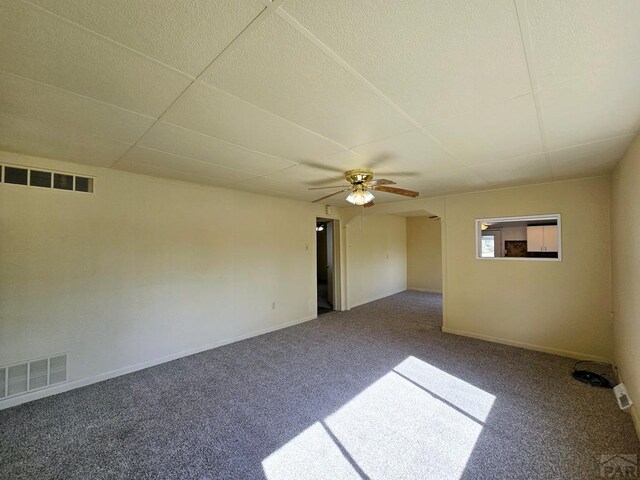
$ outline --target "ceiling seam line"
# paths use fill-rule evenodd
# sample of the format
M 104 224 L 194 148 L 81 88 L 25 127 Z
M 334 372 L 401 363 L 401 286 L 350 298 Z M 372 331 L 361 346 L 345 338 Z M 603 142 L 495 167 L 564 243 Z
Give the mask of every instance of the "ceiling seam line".
M 278 173 L 280 173 L 298 166 L 309 167 L 308 165 L 302 164 L 296 164 L 298 165 L 294 165 L 281 169 L 279 169 L 268 174 L 262 175 L 260 175 L 260 177 L 272 175 Z M 342 174 L 338 177 L 334 177 L 324 173 L 322 175 L 330 179 L 335 180 L 340 180 L 344 178 L 344 174 Z
M 195 134 L 204 137 L 218 141 L 227 145 L 235 147 L 246 151 L 275 159 L 279 159 L 286 160 L 296 165 L 300 165 L 298 163 L 281 156 L 271 154 L 249 148 L 226 140 L 185 127 L 166 121 L 162 121 L 161 123 L 175 127 Z
M 42 124 L 53 128 L 53 129 L 66 131 L 69 133 L 77 135 L 84 138 L 93 138 L 119 144 L 130 146 L 132 142 L 119 139 L 106 137 L 98 134 L 87 132 L 81 132 L 74 128 L 70 128 L 65 126 L 55 125 L 49 122 L 23 116 L 22 115 L 8 112 L 1 112 L 0 115 L 6 115 L 33 123 L 33 122 Z
M 305 130 L 323 139 L 333 143 L 344 150 L 350 150 L 350 148 L 294 122 L 288 120 L 258 106 L 237 97 L 206 82 L 199 80 L 203 73 L 211 66 L 213 62 L 207 65 L 201 73 L 194 77 L 132 48 L 122 44 L 98 32 L 32 3 L 28 0 L 20 0 L 30 6 L 73 26 L 86 31 L 107 41 L 121 47 L 131 51 L 160 65 L 171 69 L 182 75 L 186 75 L 190 79 L 199 81 L 211 88 L 214 88 L 232 96 L 252 106 L 277 117 L 289 123 Z M 52 85 L 36 80 L 11 73 L 2 71 L 3 73 L 34 82 L 53 88 L 57 90 L 107 105 L 151 119 L 158 121 L 175 102 L 174 102 L 157 118 L 153 116 L 132 110 L 113 104 Z M 274 157 L 275 158 L 284 158 L 259 151 L 250 149 L 231 142 L 227 142 L 220 138 L 207 135 L 192 129 L 186 129 L 210 137 L 252 152 Z M 279 8 L 284 1 L 282 0 L 276 8 L 270 0 L 262 0 L 261 2 L 265 7 L 261 13 L 264 13 L 270 6 L 273 10 Z M 185 91 L 189 89 L 194 82 L 191 82 L 185 89 Z M 183 90 L 177 99 L 178 99 L 185 93 Z M 178 127 L 185 128 L 174 124 L 165 122 Z M 238 37 L 231 41 L 232 44 Z M 215 62 L 220 55 L 213 60 Z M 298 165 L 298 162 L 291 162 Z M 222 54 L 227 48 L 220 53 Z
M 310 129 L 300 124 L 294 122 L 273 112 L 242 98 L 235 95 L 214 85 L 203 80 L 196 79 L 196 81 L 201 83 L 207 88 L 213 89 L 223 93 L 243 103 L 277 118 L 289 124 L 304 130 L 316 136 L 332 143 L 338 146 L 344 150 L 349 150 L 349 147 L 343 144 Z
M 627 133 L 605 137 L 597 140 L 575 144 L 555 149 L 548 150 L 551 153 L 559 152 L 561 151 L 584 146 L 593 145 L 613 140 L 621 139 L 630 136 L 635 138 L 638 132 L 636 131 L 628 131 Z
M 463 164 L 466 165 L 466 164 L 463 160 L 459 158 L 451 151 L 438 139 L 425 127 L 421 128 L 419 131 L 433 141 L 444 151 Z
M 278 9 L 277 14 L 291 26 L 304 36 L 346 71 L 376 94 L 381 99 L 391 107 L 406 120 L 417 128 L 423 128 L 421 124 L 398 106 L 380 90 L 330 48 L 286 11 L 282 9 Z
M 379 142 L 384 141 L 400 136 L 405 135 L 409 133 L 415 132 L 420 129 L 415 128 L 411 128 L 410 130 L 403 131 L 399 133 L 386 136 L 379 138 L 378 139 L 357 144 L 347 147 L 350 150 L 354 149 L 373 144 Z
M 544 156 L 552 178 L 555 178 L 555 175 L 549 153 L 548 148 L 540 104 L 537 92 L 540 86 L 533 57 L 533 43 L 532 45 L 528 19 L 526 12 L 526 0 L 513 0 L 524 56 L 531 87 L 531 93 L 533 98 L 540 137 L 543 149 Z M 520 8 L 519 5 L 523 2 L 525 3 Z M 523 12 L 519 11 L 524 8 Z
M 322 51 L 326 54 L 337 64 L 358 81 L 371 91 L 379 98 L 394 110 L 417 129 L 422 131 L 426 135 L 448 154 L 459 160 L 456 156 L 437 139 L 430 132 L 426 131 L 424 126 L 412 117 L 388 97 L 370 81 L 368 80 L 353 67 L 299 22 L 291 15 L 283 9 L 279 8 L 276 13 L 291 26 L 304 36 Z
M 193 175 L 204 178 L 210 180 L 223 180 L 218 177 L 213 177 L 206 175 L 201 175 L 182 171 L 171 167 L 161 166 L 154 165 L 146 162 L 129 162 L 138 165 L 143 165 L 148 166 L 162 170 L 166 170 L 171 172 L 175 172 L 183 174 Z M 183 181 L 174 178 L 169 179 L 174 180 Z
M 146 59 L 160 66 L 167 68 L 180 75 L 189 79 L 197 78 L 176 68 L 164 63 L 159 60 L 149 56 L 133 48 L 123 44 L 109 37 L 55 13 L 40 6 L 32 3 L 28 0 L 20 0 L 20 1 L 61 21 L 101 39 Z
M 202 175 L 188 172 L 170 167 L 154 165 L 150 163 L 146 162 L 124 162 L 127 163 L 132 163 L 136 165 L 142 165 L 151 167 L 156 169 L 165 170 L 172 172 L 176 172 L 182 174 L 192 175 L 198 177 L 204 178 L 210 180 L 215 180 L 224 182 L 228 181 L 218 177 L 214 177 L 207 175 Z M 176 181 L 188 181 L 174 178 L 170 178 L 167 180 Z M 235 183 L 234 181 L 228 180 L 229 183 L 223 183 L 223 185 L 229 185 Z M 224 188 L 221 186 L 214 186 L 214 188 Z M 150 175 L 146 174 L 135 172 L 141 175 Z M 210 186 L 212 185 L 200 184 L 206 186 Z M 244 171 L 239 173 L 245 173 Z M 256 176 L 251 178 L 257 178 Z
M 248 174 L 249 172 L 226 166 L 216 163 L 203 160 L 186 155 L 169 152 L 155 148 L 146 146 L 139 146 L 139 148 L 156 152 L 186 159 L 190 160 L 197 163 L 200 163 L 225 169 L 244 174 Z M 290 168 L 296 165 L 292 165 L 286 168 Z M 118 159 L 119 162 L 122 159 Z
M 156 120 L 154 116 L 139 112 L 114 104 L 92 97 L 69 90 L 28 77 L 27 77 L 11 72 L 0 69 L 0 75 L 5 75 L 14 77 L 21 80 L 38 84 L 48 88 L 51 88 L 63 93 L 66 94 L 88 100 L 92 102 L 107 106 L 143 117 L 147 119 Z
M 242 36 L 252 32 L 259 25 L 273 14 L 285 0 L 276 0 L 271 7 L 266 7 L 244 28 L 234 38 L 222 51 L 218 53 L 212 61 L 195 77 L 191 81 L 173 100 L 158 117 L 154 122 L 126 152 L 113 162 L 112 166 L 125 157 L 130 151 L 134 149 L 149 132 L 186 93 L 212 65 L 228 51 Z
M 553 184 L 570 182 L 581 181 L 594 178 L 610 178 L 612 174 L 609 173 L 605 174 L 595 174 L 578 177 L 543 180 L 532 183 L 519 183 L 511 185 L 506 185 L 500 186 L 500 184 L 493 184 L 481 190 L 475 190 L 463 191 L 456 193 L 442 194 L 451 197 L 456 196 L 469 195 L 481 192 L 507 190 L 521 188 L 536 187 L 534 186 Z
M 19 142 L 26 142 L 30 144 L 38 145 L 47 148 L 48 144 L 42 141 L 35 141 L 31 140 L 27 141 L 11 136 L 0 134 L 0 139 L 9 140 Z M 94 164 L 75 162 L 74 160 L 73 164 L 95 167 L 100 167 L 100 166 Z M 12 152 L 20 155 L 31 156 L 35 156 L 37 155 L 27 153 L 17 152 Z M 123 144 L 124 147 L 130 145 L 127 142 L 115 141 L 113 142 Z M 66 160 L 60 160 L 56 158 L 49 158 L 53 160 L 63 162 Z M 5 151 L 9 152 L 9 150 L 1 150 Z M 110 168 L 108 167 L 101 167 L 102 168 Z

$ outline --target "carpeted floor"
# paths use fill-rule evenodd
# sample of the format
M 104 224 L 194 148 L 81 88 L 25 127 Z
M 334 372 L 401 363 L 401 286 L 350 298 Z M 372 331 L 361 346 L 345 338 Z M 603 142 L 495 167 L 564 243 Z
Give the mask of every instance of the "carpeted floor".
M 589 387 L 570 379 L 573 360 L 441 333 L 441 301 L 438 295 L 406 291 L 349 311 L 324 314 L 320 319 L 0 412 L 0 479 L 199 479 L 410 478 L 433 479 L 599 479 L 601 455 L 640 453 L 640 446 L 629 416 L 618 409 L 611 391 Z

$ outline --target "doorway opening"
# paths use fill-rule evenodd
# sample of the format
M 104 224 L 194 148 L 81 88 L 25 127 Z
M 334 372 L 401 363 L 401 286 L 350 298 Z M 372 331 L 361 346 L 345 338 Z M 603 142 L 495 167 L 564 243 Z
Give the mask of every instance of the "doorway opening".
M 442 225 L 441 218 L 435 215 L 418 212 L 407 216 L 407 289 L 417 293 L 412 294 L 415 301 L 426 309 L 424 313 L 427 319 L 432 323 L 441 325 L 442 319 L 443 263 L 442 238 Z
M 407 217 L 407 289 L 411 290 L 442 294 L 443 276 L 442 233 L 441 219 L 435 215 L 412 215 Z
M 336 283 L 336 264 L 337 253 L 336 245 L 337 229 L 336 227 L 337 221 L 331 219 L 321 218 L 316 218 L 316 243 L 317 265 L 317 314 L 321 315 L 335 310 L 337 306 Z

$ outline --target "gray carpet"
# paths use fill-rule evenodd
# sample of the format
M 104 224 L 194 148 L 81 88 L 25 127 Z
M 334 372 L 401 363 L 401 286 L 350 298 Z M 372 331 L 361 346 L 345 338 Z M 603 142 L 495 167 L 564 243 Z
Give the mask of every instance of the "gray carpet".
M 640 446 L 629 416 L 619 410 L 610 390 L 592 388 L 570 379 L 571 359 L 441 333 L 441 299 L 435 294 L 405 292 L 346 312 L 323 315 L 320 319 L 0 412 L 0 479 L 120 479 L 308 478 L 541 479 L 592 479 L 600 478 L 600 454 L 640 454 Z

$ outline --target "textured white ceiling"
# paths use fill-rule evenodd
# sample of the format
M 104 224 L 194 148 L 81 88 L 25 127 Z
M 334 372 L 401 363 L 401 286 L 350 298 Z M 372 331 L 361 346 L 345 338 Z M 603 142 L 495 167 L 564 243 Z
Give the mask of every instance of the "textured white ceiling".
M 343 170 L 371 166 L 379 177 L 387 177 L 426 196 L 608 173 L 640 129 L 640 8 L 638 0 L 496 0 L 491 2 L 424 0 L 397 2 L 378 0 L 240 0 L 196 1 L 4 0 L 0 5 L 0 149 L 308 201 L 325 194 L 307 188 L 342 183 Z M 406 199 L 379 193 L 377 203 Z M 343 194 L 325 202 L 344 205 Z

